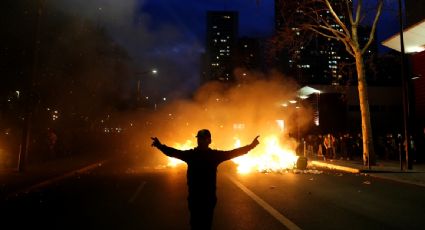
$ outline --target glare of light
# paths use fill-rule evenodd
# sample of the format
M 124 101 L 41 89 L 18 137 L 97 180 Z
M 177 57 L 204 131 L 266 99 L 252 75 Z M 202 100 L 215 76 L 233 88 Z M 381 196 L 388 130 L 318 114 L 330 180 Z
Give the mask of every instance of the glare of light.
M 20 96 L 20 91 L 15 91 L 17 95 L 18 99 Z
M 282 134 L 284 132 L 284 128 L 285 124 L 284 126 L 284 120 L 276 120 L 276 122 Z
M 287 103 L 283 103 L 282 105 L 283 107 L 287 107 L 289 105 Z
M 233 124 L 233 129 L 236 130 L 243 130 L 245 128 L 245 124 L 241 123 L 237 123 Z
M 157 69 L 153 69 L 152 72 L 152 74 L 157 74 L 158 73 Z
M 294 104 L 298 102 L 295 100 L 292 100 L 288 101 L 292 104 Z
M 425 51 L 425 47 L 419 46 L 406 46 L 406 53 L 419 53 L 423 51 Z
M 302 95 L 298 97 L 303 100 L 308 98 L 309 97 L 305 95 Z
M 52 120 L 54 121 L 58 119 L 58 115 L 54 114 L 52 116 Z
M 163 101 L 166 101 L 168 99 L 165 97 L 164 96 Z
M 319 126 L 319 118 L 320 117 L 316 116 L 314 118 L 314 124 L 317 126 Z

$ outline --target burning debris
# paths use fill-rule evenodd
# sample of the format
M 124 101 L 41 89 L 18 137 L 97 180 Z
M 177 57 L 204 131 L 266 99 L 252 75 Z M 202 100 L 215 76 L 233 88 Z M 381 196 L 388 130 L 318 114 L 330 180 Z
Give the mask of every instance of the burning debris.
M 175 143 L 172 147 L 183 150 L 196 147 L 194 132 L 202 128 L 210 129 L 213 135 L 211 148 L 222 149 L 231 149 L 236 148 L 253 136 L 260 135 L 260 145 L 247 154 L 232 160 L 237 166 L 238 173 L 246 173 L 259 172 L 263 173 L 276 172 L 280 173 L 296 169 L 298 157 L 296 151 L 299 144 L 296 137 L 296 133 L 303 129 L 307 124 L 312 122 L 312 110 L 306 105 L 302 105 L 301 100 L 297 105 L 284 107 L 281 104 L 297 96 L 297 86 L 291 82 L 282 82 L 283 76 L 262 77 L 258 79 L 254 77 L 248 81 L 240 84 L 236 84 L 232 87 L 214 82 L 203 85 L 195 95 L 193 101 L 180 101 L 168 102 L 167 106 L 160 108 L 152 114 L 143 116 L 146 120 L 141 124 L 150 124 L 145 129 L 169 143 Z M 170 157 L 165 164 L 169 167 L 176 167 L 184 162 Z M 143 137 L 145 141 L 151 137 Z

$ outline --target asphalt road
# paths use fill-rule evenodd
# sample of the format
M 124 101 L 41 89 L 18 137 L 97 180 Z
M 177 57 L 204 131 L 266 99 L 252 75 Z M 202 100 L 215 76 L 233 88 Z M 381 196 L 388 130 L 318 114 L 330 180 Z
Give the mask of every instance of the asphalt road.
M 218 202 L 215 212 L 214 229 L 422 229 L 425 218 L 425 188 L 356 174 L 345 174 L 333 171 L 298 173 L 289 172 L 279 173 L 254 173 L 246 175 L 238 175 L 230 164 L 220 166 L 217 187 Z M 186 202 L 185 166 L 176 169 L 144 167 L 136 162 L 118 161 L 111 161 L 94 170 L 56 182 L 40 189 L 5 201 L 0 204 L 2 225 L 2 229 L 22 229 L 30 227 L 44 229 L 188 229 L 189 217 Z

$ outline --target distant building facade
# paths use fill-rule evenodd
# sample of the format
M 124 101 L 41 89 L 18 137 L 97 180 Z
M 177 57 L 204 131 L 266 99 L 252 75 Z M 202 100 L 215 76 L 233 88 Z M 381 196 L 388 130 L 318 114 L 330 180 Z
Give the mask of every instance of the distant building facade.
M 204 58 L 204 69 L 202 78 L 202 82 L 214 80 L 225 82 L 231 82 L 235 80 L 233 74 L 235 53 L 237 48 L 238 30 L 238 12 L 234 11 L 207 11 L 206 52 Z
M 341 42 L 315 34 L 306 38 L 300 29 L 300 25 L 306 21 L 304 12 L 298 9 L 298 4 L 296 1 L 290 2 L 283 0 L 275 0 L 275 31 L 285 31 L 294 33 L 296 38 L 292 42 L 296 43 L 299 40 L 310 40 L 308 43 L 299 45 L 298 47 L 284 49 L 278 53 L 276 58 L 277 62 L 277 68 L 285 74 L 292 76 L 301 84 L 322 84 L 339 85 L 343 84 L 344 76 L 343 64 L 348 63 L 352 61 L 344 46 Z M 340 14 L 342 22 L 346 20 L 346 14 Z M 332 24 L 332 28 L 341 29 L 338 24 Z M 325 18 L 332 18 L 331 14 L 328 12 Z

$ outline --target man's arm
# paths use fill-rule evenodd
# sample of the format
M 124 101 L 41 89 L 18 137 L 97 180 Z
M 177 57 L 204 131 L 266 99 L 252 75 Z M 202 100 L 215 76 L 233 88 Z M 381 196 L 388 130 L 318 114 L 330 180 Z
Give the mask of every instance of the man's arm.
M 228 151 L 223 151 L 223 160 L 227 160 L 243 155 L 247 153 L 254 148 L 259 144 L 258 138 L 260 137 L 258 136 L 256 136 L 252 142 L 248 145 L 238 148 Z
M 153 139 L 152 146 L 155 147 L 165 154 L 165 155 L 183 160 L 185 159 L 185 151 L 179 150 L 165 145 L 161 143 L 157 137 L 151 137 L 152 141 Z

